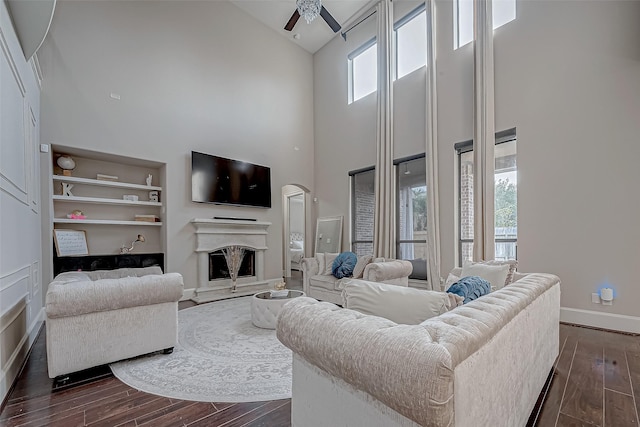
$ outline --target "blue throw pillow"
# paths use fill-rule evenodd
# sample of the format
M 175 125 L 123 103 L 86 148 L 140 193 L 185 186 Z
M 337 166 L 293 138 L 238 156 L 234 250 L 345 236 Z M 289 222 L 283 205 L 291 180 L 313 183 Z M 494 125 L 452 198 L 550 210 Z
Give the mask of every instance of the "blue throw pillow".
M 332 274 L 337 278 L 342 278 L 351 276 L 357 262 L 357 257 L 355 253 L 351 252 L 342 252 L 337 256 L 332 265 Z
M 489 282 L 477 276 L 467 276 L 462 278 L 448 289 L 447 292 L 458 295 L 464 298 L 463 304 L 465 304 L 483 295 L 488 294 L 491 290 L 491 286 Z

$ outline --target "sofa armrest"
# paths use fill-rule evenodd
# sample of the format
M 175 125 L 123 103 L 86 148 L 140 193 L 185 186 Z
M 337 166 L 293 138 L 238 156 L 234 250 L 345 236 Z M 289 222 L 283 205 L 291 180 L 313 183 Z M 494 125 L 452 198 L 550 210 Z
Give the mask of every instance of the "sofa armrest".
M 397 285 L 408 286 L 408 278 L 412 271 L 412 265 L 409 261 L 403 260 L 393 260 L 395 261 L 377 262 L 373 262 L 366 266 L 363 276 L 363 280 L 368 281 L 385 283 Z
M 49 286 L 46 296 L 46 313 L 48 318 L 56 318 L 74 316 L 89 313 L 115 310 L 125 308 L 179 301 L 183 294 L 183 277 L 178 273 L 170 273 L 161 275 L 148 275 L 140 277 L 128 277 L 117 279 L 104 279 L 93 281 L 83 281 L 67 282 L 55 279 Z
M 311 257 L 309 258 L 303 258 L 301 262 L 302 273 L 303 277 L 303 290 L 307 295 L 309 292 L 309 277 L 319 274 L 319 263 L 316 257 Z
M 367 393 L 394 410 L 422 425 L 453 425 L 453 367 L 451 357 L 446 348 L 434 341 L 427 329 L 418 325 L 399 325 L 382 317 L 369 316 L 324 302 L 319 302 L 307 297 L 298 297 L 284 306 L 277 323 L 277 337 L 286 346 L 309 363 Z

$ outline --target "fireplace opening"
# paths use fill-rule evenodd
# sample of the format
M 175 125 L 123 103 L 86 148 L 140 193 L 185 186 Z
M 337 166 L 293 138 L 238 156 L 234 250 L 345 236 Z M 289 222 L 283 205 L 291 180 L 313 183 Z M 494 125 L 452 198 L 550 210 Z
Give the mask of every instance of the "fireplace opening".
M 230 279 L 230 275 L 222 249 L 214 252 L 209 253 L 209 280 L 226 279 Z M 238 278 L 242 277 L 253 276 L 255 275 L 255 251 L 246 249 L 238 274 Z

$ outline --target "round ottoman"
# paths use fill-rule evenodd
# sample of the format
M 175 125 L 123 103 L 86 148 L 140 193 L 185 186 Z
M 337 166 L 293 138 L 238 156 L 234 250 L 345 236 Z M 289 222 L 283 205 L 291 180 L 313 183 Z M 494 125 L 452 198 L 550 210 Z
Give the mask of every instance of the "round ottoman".
M 253 295 L 251 303 L 251 313 L 252 323 L 258 327 L 268 329 L 275 329 L 277 318 L 284 304 L 285 304 L 295 297 L 305 296 L 305 292 L 294 290 L 289 290 L 287 295 L 282 297 L 272 297 L 270 291 L 260 292 L 254 295 Z

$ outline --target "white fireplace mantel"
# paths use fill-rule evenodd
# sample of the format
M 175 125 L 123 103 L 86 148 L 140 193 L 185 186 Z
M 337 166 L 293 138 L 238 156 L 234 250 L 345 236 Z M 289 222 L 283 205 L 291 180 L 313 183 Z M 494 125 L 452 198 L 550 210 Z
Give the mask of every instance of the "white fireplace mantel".
M 250 295 L 264 289 L 272 288 L 275 283 L 282 280 L 282 278 L 264 280 L 265 252 L 268 248 L 267 244 L 268 228 L 271 222 L 244 220 L 208 219 L 197 218 L 190 221 L 195 228 L 196 238 L 196 246 L 195 251 L 198 256 L 198 283 L 194 295 L 193 300 L 199 303 L 244 295 Z M 255 276 L 237 278 L 237 292 L 231 292 L 232 283 L 230 279 L 209 280 L 209 253 L 217 251 L 225 247 L 234 245 L 242 246 L 255 250 Z

